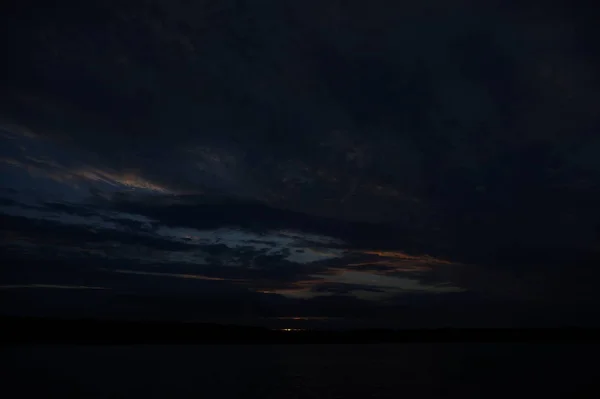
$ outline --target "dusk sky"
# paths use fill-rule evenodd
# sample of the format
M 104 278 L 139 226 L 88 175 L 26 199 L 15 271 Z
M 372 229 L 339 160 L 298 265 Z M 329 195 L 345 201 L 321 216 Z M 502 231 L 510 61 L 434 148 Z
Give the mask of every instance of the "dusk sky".
M 582 9 L 548 6 L 544 11 L 510 2 L 441 1 L 196 1 L 174 0 L 7 2 L 0 6 L 0 308 L 2 314 L 225 321 L 250 323 L 305 318 L 335 325 L 440 326 L 444 325 L 493 326 L 552 325 L 597 323 L 600 269 L 600 52 L 593 37 L 600 37 L 596 21 Z

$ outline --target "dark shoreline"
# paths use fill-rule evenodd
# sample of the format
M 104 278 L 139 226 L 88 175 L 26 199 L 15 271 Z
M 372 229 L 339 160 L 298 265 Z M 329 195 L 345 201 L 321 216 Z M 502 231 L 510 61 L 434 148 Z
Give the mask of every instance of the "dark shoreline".
M 274 330 L 262 327 L 255 327 L 200 323 L 146 321 L 87 320 L 83 319 L 58 319 L 6 316 L 1 316 L 2 335 L 0 342 L 11 344 L 118 344 L 156 343 L 185 344 L 332 344 L 408 343 L 431 342 L 514 342 L 543 342 L 600 343 L 600 329 L 577 328 L 573 327 L 512 329 L 506 328 L 454 328 L 393 330 L 389 329 L 360 329 L 341 331 L 313 330 L 293 331 Z

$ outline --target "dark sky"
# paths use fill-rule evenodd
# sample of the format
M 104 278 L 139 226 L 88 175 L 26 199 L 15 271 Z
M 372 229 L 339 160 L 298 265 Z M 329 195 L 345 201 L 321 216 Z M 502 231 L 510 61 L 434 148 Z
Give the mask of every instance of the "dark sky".
M 371 323 L 400 326 L 567 324 L 593 322 L 600 295 L 600 97 L 598 34 L 593 14 L 578 6 L 531 7 L 517 2 L 434 1 L 188 1 L 180 0 L 20 2 L 6 1 L 0 7 L 0 252 L 0 307 L 3 313 L 243 321 L 257 324 L 265 319 L 303 317 L 339 323 Z

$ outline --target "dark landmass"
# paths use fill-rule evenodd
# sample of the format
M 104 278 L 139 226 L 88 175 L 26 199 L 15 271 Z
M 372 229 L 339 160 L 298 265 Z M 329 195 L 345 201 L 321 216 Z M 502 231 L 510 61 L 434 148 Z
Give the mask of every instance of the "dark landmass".
M 8 343 L 48 343 L 99 344 L 103 343 L 122 344 L 151 343 L 212 344 L 305 344 L 312 343 L 335 344 L 401 343 L 422 342 L 597 342 L 600 335 L 597 329 L 578 328 L 574 327 L 516 329 L 504 328 L 457 328 L 411 329 L 396 330 L 390 329 L 358 329 L 341 331 L 325 330 L 270 329 L 262 327 L 183 322 L 132 321 L 71 319 L 29 318 L 9 316 L 0 318 L 3 329 L 3 342 Z

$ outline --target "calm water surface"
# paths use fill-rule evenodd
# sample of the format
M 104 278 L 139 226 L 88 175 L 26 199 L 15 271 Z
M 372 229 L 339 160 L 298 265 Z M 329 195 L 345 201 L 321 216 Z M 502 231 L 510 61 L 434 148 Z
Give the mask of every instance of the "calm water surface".
M 2 349 L 3 398 L 40 397 L 114 398 L 138 397 L 143 398 L 361 398 L 392 398 L 413 397 L 417 398 L 534 396 L 539 397 L 597 397 L 600 373 L 596 364 L 600 352 L 598 346 L 583 345 L 511 344 L 397 344 L 393 345 L 256 345 L 141 346 L 123 347 L 114 346 L 26 347 Z

